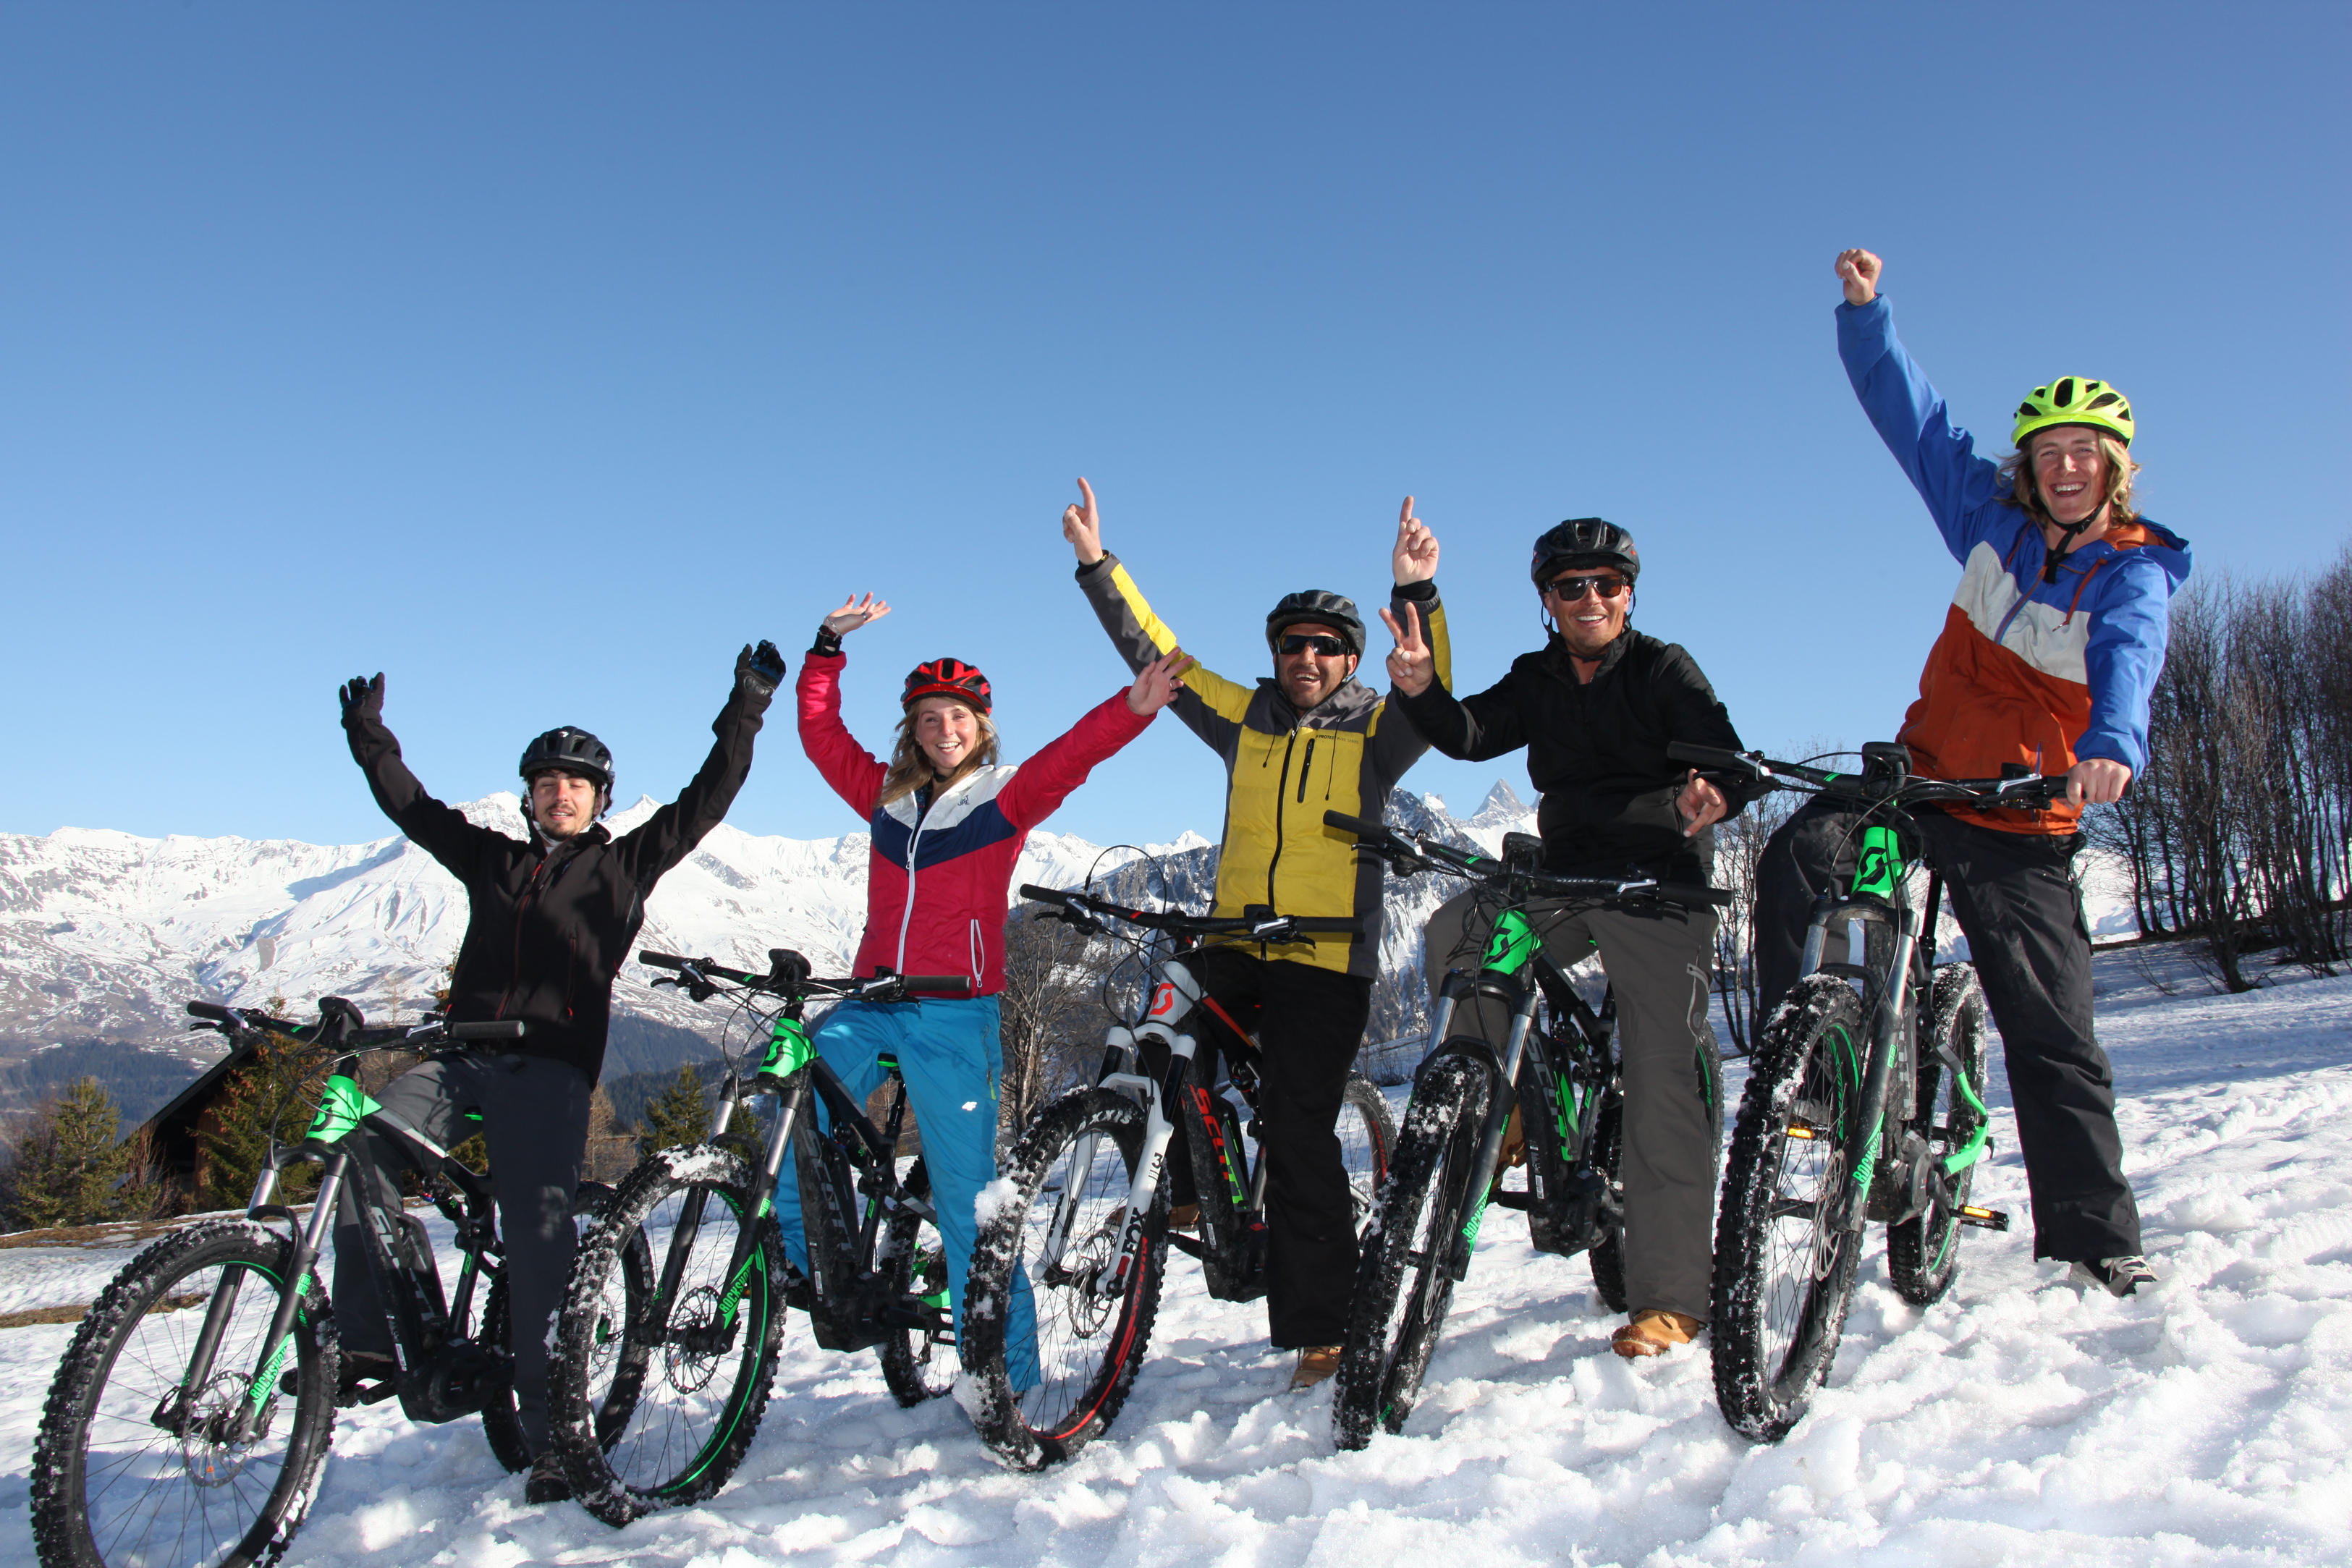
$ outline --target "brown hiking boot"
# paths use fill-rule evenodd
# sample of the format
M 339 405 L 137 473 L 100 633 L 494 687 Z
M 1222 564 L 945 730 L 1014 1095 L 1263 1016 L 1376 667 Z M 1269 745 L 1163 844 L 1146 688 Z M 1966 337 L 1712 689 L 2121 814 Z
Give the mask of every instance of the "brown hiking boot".
M 1309 1389 L 1332 1377 L 1336 1373 L 1343 1347 L 1331 1345 L 1308 1347 L 1301 1350 L 1289 1385 L 1290 1391 L 1297 1392 Z
M 1614 1332 L 1611 1344 L 1620 1356 L 1629 1359 L 1662 1355 L 1675 1346 L 1689 1343 L 1706 1325 L 1701 1320 L 1666 1310 L 1646 1309 L 1633 1313 L 1630 1322 Z
M 1506 1125 L 1495 1175 L 1495 1183 L 1499 1185 L 1507 1170 L 1525 1165 L 1527 1143 L 1520 1107 L 1515 1103 Z
M 1168 1224 L 1171 1230 L 1191 1232 L 1198 1230 L 1200 1223 L 1198 1203 L 1176 1205 L 1170 1209 Z

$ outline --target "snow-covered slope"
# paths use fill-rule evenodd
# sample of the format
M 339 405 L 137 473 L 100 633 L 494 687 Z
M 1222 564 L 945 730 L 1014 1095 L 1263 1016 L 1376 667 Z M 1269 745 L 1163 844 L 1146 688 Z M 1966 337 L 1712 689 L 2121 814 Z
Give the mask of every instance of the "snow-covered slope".
M 714 1501 L 611 1531 L 569 1504 L 532 1510 L 490 1458 L 475 1421 L 412 1427 L 388 1405 L 341 1413 L 320 1495 L 291 1560 L 335 1568 L 555 1563 L 733 1568 L 764 1563 L 929 1565 L 1527 1564 L 2300 1564 L 2352 1562 L 2352 980 L 2278 973 L 2276 985 L 2241 998 L 2200 994 L 2172 949 L 2171 998 L 2147 983 L 2147 953 L 2099 956 L 2100 1031 L 2116 1060 L 2126 1150 L 2161 1284 L 2126 1302 L 2080 1294 L 2033 1260 L 2006 1091 L 1979 1194 L 2021 1217 L 2018 1234 L 1971 1233 L 1953 1294 L 1926 1310 L 1905 1306 L 1887 1286 L 1876 1236 L 1830 1385 L 1783 1444 L 1752 1447 L 1725 1427 L 1714 1405 L 1705 1342 L 1640 1366 L 1617 1360 L 1585 1265 L 1533 1252 L 1515 1215 L 1487 1223 L 1408 1430 L 1353 1454 L 1331 1447 L 1328 1396 L 1282 1393 L 1290 1358 L 1266 1347 L 1264 1307 L 1212 1301 L 1189 1260 L 1173 1265 L 1149 1357 L 1115 1430 L 1066 1468 L 1024 1478 L 992 1465 L 951 1402 L 898 1409 L 871 1359 L 817 1351 L 795 1314 L 767 1417 L 737 1478 Z M 34 1561 L 23 1519 L 33 1427 L 69 1325 L 0 1331 L 0 1500 L 21 1522 L 0 1535 L 0 1568 Z M 0 1249 L 0 1312 L 88 1299 L 128 1252 Z

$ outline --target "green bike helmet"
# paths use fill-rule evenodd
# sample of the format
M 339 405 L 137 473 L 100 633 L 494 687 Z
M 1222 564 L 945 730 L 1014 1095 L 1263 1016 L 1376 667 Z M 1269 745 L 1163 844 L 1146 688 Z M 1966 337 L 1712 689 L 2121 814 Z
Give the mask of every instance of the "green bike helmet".
M 2135 424 L 2130 404 L 2121 393 L 2105 382 L 2069 376 L 2033 390 L 2017 410 L 2011 444 L 2021 449 L 2030 434 L 2060 425 L 2088 425 L 2115 435 L 2127 447 L 2134 437 Z

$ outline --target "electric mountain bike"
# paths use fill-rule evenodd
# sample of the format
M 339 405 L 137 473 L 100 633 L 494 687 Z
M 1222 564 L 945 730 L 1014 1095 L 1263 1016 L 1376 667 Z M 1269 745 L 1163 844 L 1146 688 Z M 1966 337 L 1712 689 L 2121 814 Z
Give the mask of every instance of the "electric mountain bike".
M 1261 1061 L 1254 1039 L 1225 1019 L 1226 1081 L 1213 1083 L 1196 1061 L 1197 1031 L 1215 1007 L 1197 976 L 1196 960 L 1213 938 L 1291 945 L 1315 933 L 1359 932 L 1354 919 L 1285 917 L 1255 906 L 1238 918 L 1144 912 L 1084 894 L 1023 885 L 1023 897 L 1053 906 L 1048 915 L 1092 936 L 1104 933 L 1103 916 L 1175 939 L 1150 966 L 1139 1016 L 1110 1029 L 1096 1082 L 1045 1106 L 1017 1143 L 978 1234 L 967 1291 L 969 1412 L 988 1448 L 1010 1467 L 1034 1470 L 1066 1458 L 1112 1425 L 1137 1377 L 1157 1311 L 1168 1246 L 1198 1259 L 1213 1298 L 1246 1302 L 1266 1293 L 1265 1138 L 1271 1134 L 1256 1107 Z M 1349 1074 L 1338 1127 L 1360 1228 L 1396 1136 L 1385 1098 L 1366 1076 Z M 1182 1117 L 1198 1202 L 1198 1234 L 1170 1229 L 1165 1156 L 1175 1117 Z M 1022 1290 L 1032 1292 L 1035 1336 L 1025 1343 L 1013 1334 L 1013 1298 Z M 1253 1160 L 1244 1136 L 1261 1145 Z
M 1621 1058 L 1615 1047 L 1613 992 L 1592 1010 L 1549 954 L 1526 905 L 1538 896 L 1631 905 L 1659 903 L 1715 907 L 1729 900 L 1716 890 L 1642 879 L 1564 878 L 1541 872 L 1542 842 L 1533 835 L 1507 834 L 1500 861 L 1462 851 L 1426 835 L 1400 836 L 1375 821 L 1327 811 L 1326 824 L 1356 836 L 1361 851 L 1381 855 L 1399 876 L 1433 870 L 1466 879 L 1491 899 L 1489 936 L 1476 971 L 1450 970 L 1441 986 L 1394 1155 L 1361 1255 L 1348 1333 L 1335 1380 L 1333 1433 L 1339 1448 L 1362 1448 L 1377 1429 L 1399 1432 L 1417 1403 L 1422 1382 L 1489 1207 L 1512 1207 L 1527 1213 L 1533 1246 L 1562 1256 L 1587 1251 L 1600 1296 L 1615 1311 L 1625 1310 L 1622 1236 Z M 1511 1032 L 1500 1051 L 1478 1036 L 1449 1032 L 1456 1008 L 1476 998 L 1508 1009 Z M 1526 1186 L 1507 1188 L 1506 1138 L 1515 1120 L 1523 1131 Z
M 1866 1223 L 1885 1224 L 1890 1281 L 1906 1301 L 1923 1305 L 1941 1298 L 1957 1276 L 1961 1228 L 2009 1228 L 2006 1215 L 1969 1203 L 1974 1168 L 1990 1150 L 1985 1093 L 1985 1000 L 1971 964 L 1934 965 L 1942 876 L 1927 860 L 1909 810 L 1949 802 L 1979 809 L 2042 810 L 2064 795 L 2065 779 L 2015 774 L 1997 780 L 1935 780 L 1911 775 L 1908 749 L 1894 742 L 1864 746 L 1862 772 L 1849 775 L 1715 748 L 1670 744 L 1668 756 L 1724 778 L 1829 797 L 1855 812 L 1856 869 L 1850 889 L 1822 888 L 1812 906 L 1798 982 L 1759 1033 L 1729 1151 L 1718 1216 L 1710 1333 L 1718 1405 L 1731 1427 L 1753 1439 L 1778 1440 L 1794 1426 L 1832 1367 L 1856 1277 Z M 1859 924 L 1864 933 L 1860 962 L 1822 962 L 1829 932 Z M 1912 870 L 1927 865 L 1924 900 L 1912 903 Z
M 387 1048 L 436 1051 L 453 1045 L 515 1040 L 525 1031 L 520 1021 L 452 1023 L 435 1017 L 415 1028 L 369 1028 L 352 1003 L 329 996 L 310 1026 L 193 1000 L 187 1012 L 240 1046 L 273 1035 L 304 1047 L 295 1061 L 337 1055 L 310 1129 L 297 1145 L 270 1150 L 243 1219 L 210 1219 L 174 1231 L 144 1250 L 106 1288 L 76 1333 L 50 1389 L 35 1452 L 32 1514 L 37 1552 L 46 1568 L 268 1563 L 284 1552 L 315 1495 L 337 1408 L 397 1396 L 409 1420 L 441 1424 L 479 1411 L 492 1452 L 509 1471 L 530 1462 L 513 1404 L 505 1278 L 489 1177 L 478 1176 L 358 1087 L 357 1051 Z M 313 1272 L 355 1153 L 349 1135 L 361 1127 L 406 1145 L 464 1259 L 454 1293 L 446 1296 L 422 1222 L 361 1204 L 366 1258 L 396 1351 L 390 1377 L 352 1376 L 342 1368 L 331 1301 Z M 324 1167 L 310 1217 L 274 1201 L 285 1169 L 302 1163 Z M 647 1291 L 641 1243 L 607 1313 L 625 1314 Z M 574 1210 L 589 1213 L 609 1188 L 583 1186 Z
M 707 1500 L 731 1478 L 764 1415 L 789 1307 L 805 1311 L 815 1343 L 835 1352 L 877 1348 L 887 1385 L 900 1405 L 912 1406 L 950 1391 L 961 1367 L 950 1306 L 948 1267 L 922 1160 L 901 1174 L 897 1155 L 908 1099 L 897 1060 L 882 1057 L 891 1100 L 879 1129 L 814 1048 L 803 1013 L 812 998 L 884 1005 L 907 1000 L 912 992 L 968 994 L 970 977 L 883 975 L 863 978 L 815 978 L 802 954 L 772 948 L 766 975 L 647 951 L 637 958 L 698 1001 L 724 993 L 751 1013 L 766 1030 L 765 1053 L 747 1082 L 731 1069 L 722 1082 L 710 1141 L 650 1155 L 623 1183 L 582 1245 L 558 1324 L 550 1426 L 576 1499 L 614 1527 L 653 1510 Z M 643 1309 L 616 1324 L 607 1306 L 618 1290 L 634 1237 L 648 1238 L 656 1280 Z M 788 1259 L 772 1201 L 780 1180 L 796 1181 L 812 1268 L 805 1274 Z M 774 1097 L 778 1109 L 764 1135 L 734 1121 L 740 1098 Z

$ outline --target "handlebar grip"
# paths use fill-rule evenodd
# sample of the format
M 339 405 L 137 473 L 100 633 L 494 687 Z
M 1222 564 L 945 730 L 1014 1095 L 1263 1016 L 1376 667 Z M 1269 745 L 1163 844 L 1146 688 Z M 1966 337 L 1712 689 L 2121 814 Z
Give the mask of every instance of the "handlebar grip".
M 1729 769 L 1752 778 L 1759 773 L 1758 766 L 1749 758 L 1737 751 L 1676 741 L 1666 744 L 1665 752 L 1669 759 L 1704 768 Z
M 640 951 L 637 956 L 640 963 L 646 967 L 675 970 L 683 968 L 689 960 L 675 956 L 649 951 Z
M 1662 883 L 1655 890 L 1656 896 L 1664 900 L 1695 907 L 1727 907 L 1733 903 L 1733 894 L 1727 891 L 1700 885 Z
M 901 976 L 905 989 L 910 992 L 948 992 L 961 996 L 969 994 L 973 988 L 971 976 Z
M 488 1040 L 520 1039 L 526 1034 L 526 1021 L 519 1019 L 451 1023 L 445 1026 L 446 1037 L 456 1040 Z
M 1343 917 L 1290 917 L 1290 924 L 1296 929 L 1302 932 L 1342 933 L 1361 936 L 1363 927 L 1361 920 Z
M 1023 884 L 1017 889 L 1023 898 L 1029 901 L 1054 904 L 1064 904 L 1069 895 L 1062 891 L 1046 888 L 1033 884 Z
M 1322 817 L 1324 824 L 1356 835 L 1362 839 L 1385 840 L 1391 836 L 1389 830 L 1381 823 L 1334 810 L 1327 810 Z
M 190 1000 L 184 1005 L 187 1014 L 194 1017 L 224 1023 L 235 1021 L 232 1013 L 226 1008 L 215 1004 L 196 1000 Z

